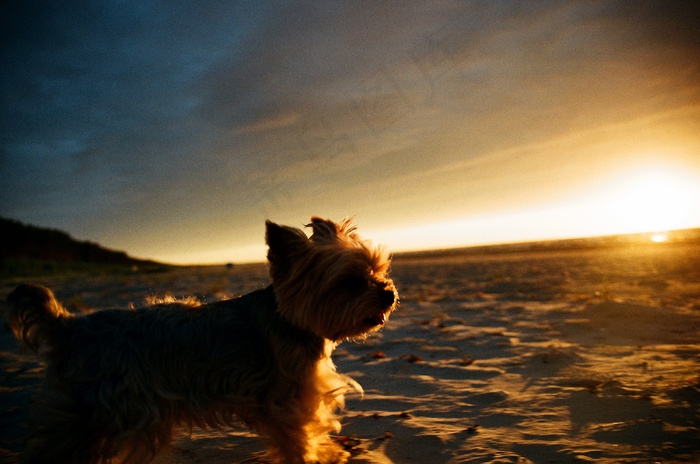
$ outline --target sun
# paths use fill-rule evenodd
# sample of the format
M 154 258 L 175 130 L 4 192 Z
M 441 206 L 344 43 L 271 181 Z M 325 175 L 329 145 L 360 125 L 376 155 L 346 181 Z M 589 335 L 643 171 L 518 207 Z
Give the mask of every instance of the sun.
M 668 241 L 668 234 L 665 232 L 657 232 L 652 234 L 651 233 L 650 239 L 652 242 L 657 243 L 664 243 Z
M 633 171 L 621 177 L 617 183 L 612 188 L 608 196 L 609 200 L 607 207 L 610 213 L 610 219 L 619 225 L 624 231 L 631 232 L 664 231 L 685 227 L 690 211 L 691 203 L 699 196 L 698 189 L 690 180 L 684 172 L 658 167 L 648 167 Z

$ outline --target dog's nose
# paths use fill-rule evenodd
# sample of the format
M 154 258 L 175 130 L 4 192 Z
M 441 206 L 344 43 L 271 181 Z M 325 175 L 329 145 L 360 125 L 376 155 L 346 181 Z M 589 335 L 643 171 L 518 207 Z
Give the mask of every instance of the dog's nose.
M 395 300 L 395 291 L 386 289 L 381 291 L 380 296 L 380 300 L 383 305 L 390 306 L 394 304 Z

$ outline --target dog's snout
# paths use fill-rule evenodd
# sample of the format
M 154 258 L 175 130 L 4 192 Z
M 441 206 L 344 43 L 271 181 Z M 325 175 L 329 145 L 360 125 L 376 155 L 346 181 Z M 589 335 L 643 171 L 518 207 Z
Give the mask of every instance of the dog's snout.
M 386 289 L 385 289 L 381 291 L 380 295 L 380 299 L 383 305 L 390 306 L 394 304 L 396 298 L 394 290 Z

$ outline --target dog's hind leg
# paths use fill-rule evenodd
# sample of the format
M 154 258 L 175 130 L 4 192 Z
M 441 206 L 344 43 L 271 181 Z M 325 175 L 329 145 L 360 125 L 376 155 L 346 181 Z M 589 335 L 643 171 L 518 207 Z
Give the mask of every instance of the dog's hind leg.
M 24 454 L 21 459 L 22 463 L 28 464 L 63 463 L 86 464 L 95 464 L 103 462 L 103 454 L 105 442 L 99 435 L 97 430 L 81 419 L 81 414 L 75 404 L 69 397 L 54 393 L 44 392 L 37 396 L 29 423 L 29 429 Z

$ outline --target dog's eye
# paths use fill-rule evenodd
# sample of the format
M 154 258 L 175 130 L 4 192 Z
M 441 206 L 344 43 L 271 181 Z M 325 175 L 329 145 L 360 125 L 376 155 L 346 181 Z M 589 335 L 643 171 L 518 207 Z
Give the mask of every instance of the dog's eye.
M 361 277 L 347 277 L 342 279 L 340 283 L 340 287 L 351 292 L 355 292 L 364 290 L 367 286 L 367 280 Z

